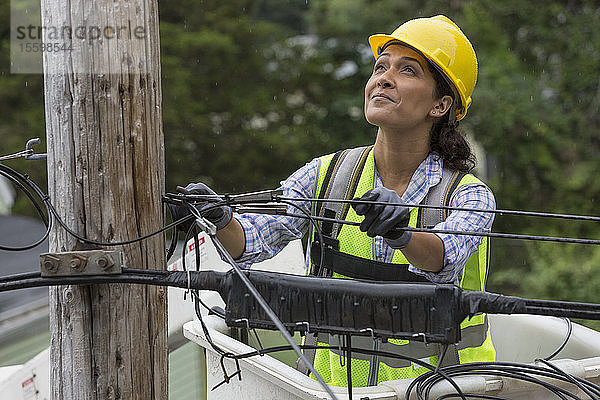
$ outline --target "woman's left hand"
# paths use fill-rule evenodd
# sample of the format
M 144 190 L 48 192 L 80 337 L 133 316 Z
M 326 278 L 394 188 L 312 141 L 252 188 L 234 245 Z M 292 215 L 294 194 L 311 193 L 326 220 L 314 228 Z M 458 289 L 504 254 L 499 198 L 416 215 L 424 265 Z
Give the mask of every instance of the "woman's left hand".
M 383 187 L 379 187 L 366 192 L 362 197 L 353 199 L 357 201 L 389 203 L 387 204 L 353 203 L 352 206 L 358 215 L 365 215 L 364 221 L 360 224 L 360 230 L 367 233 L 369 237 L 382 236 L 390 246 L 397 249 L 401 249 L 407 246 L 412 236 L 412 232 L 400 230 L 399 228 L 407 227 L 410 219 L 410 210 L 408 207 L 401 205 L 401 199 L 395 191 Z

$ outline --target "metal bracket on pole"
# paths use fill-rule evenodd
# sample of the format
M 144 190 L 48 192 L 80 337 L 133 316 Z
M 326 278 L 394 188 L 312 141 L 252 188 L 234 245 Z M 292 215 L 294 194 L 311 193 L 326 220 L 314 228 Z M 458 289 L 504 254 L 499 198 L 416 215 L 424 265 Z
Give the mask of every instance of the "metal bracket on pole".
M 46 277 L 71 276 L 94 275 L 120 274 L 125 266 L 123 256 L 120 251 L 95 250 L 83 251 L 52 253 L 45 253 L 40 255 L 41 276 Z
M 40 138 L 33 138 L 35 139 L 30 139 L 26 144 L 26 151 L 27 155 L 25 157 L 26 160 L 38 160 L 47 159 L 47 155 L 46 153 L 42 153 L 36 154 L 33 148 L 34 145 L 37 145 L 41 143 L 41 142 Z

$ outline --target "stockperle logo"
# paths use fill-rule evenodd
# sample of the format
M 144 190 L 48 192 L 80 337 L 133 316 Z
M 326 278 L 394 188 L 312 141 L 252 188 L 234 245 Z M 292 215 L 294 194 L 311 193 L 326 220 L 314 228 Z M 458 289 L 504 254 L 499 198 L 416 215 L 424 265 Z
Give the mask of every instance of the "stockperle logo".
M 121 4 L 121 10 L 109 6 L 104 12 L 96 7 L 85 10 L 75 18 L 67 13 L 54 10 L 55 15 L 49 12 L 41 23 L 40 0 L 11 0 L 11 73 L 43 73 L 43 62 L 56 65 L 65 60 L 74 73 L 96 73 L 145 72 L 144 60 L 135 59 L 134 54 L 140 54 L 138 46 L 144 46 L 149 37 L 146 25 L 138 19 L 140 13 L 128 12 L 127 8 L 134 10 L 137 6 L 135 1 Z M 48 67 L 46 73 L 54 73 Z

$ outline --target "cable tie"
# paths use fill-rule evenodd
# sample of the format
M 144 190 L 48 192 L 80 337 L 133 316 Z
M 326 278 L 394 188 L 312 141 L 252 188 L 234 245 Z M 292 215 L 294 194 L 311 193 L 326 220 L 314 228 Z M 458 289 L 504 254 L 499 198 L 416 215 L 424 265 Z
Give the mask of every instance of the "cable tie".
M 226 353 L 221 356 L 221 358 L 220 362 L 224 376 L 224 380 L 212 388 L 211 391 L 213 391 L 219 387 L 226 383 L 228 384 L 232 378 L 236 376 L 236 374 L 241 382 L 241 369 L 239 365 L 239 360 L 236 358 L 230 356 L 234 356 L 234 355 L 230 353 Z M 228 375 L 227 372 L 226 368 L 224 364 L 224 359 L 226 358 L 233 358 L 235 361 L 237 370 L 232 375 Z
M 305 321 L 301 322 L 297 322 L 296 325 L 297 326 L 306 326 L 306 333 L 309 333 L 310 331 L 310 326 L 309 322 Z
M 360 332 L 370 332 L 371 337 L 375 340 L 374 330 L 371 328 L 366 328 L 359 331 Z
M 416 333 L 412 335 L 413 338 L 417 338 L 422 337 L 423 339 L 424 344 L 427 346 L 428 344 L 427 340 L 426 335 L 425 333 Z
M 234 323 L 245 322 L 248 333 L 249 338 L 252 340 L 254 347 L 257 351 L 260 356 L 264 355 L 262 352 L 263 349 L 262 344 L 258 338 L 258 336 L 255 330 L 251 328 L 250 329 L 249 320 L 246 318 L 240 318 L 242 319 L 238 319 L 234 320 Z M 254 337 L 254 335 L 256 337 L 256 341 Z

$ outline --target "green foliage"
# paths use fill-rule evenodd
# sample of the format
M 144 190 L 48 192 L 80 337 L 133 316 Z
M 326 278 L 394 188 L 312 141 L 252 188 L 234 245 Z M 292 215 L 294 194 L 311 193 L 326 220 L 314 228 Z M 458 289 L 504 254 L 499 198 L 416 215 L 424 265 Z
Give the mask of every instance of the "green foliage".
M 597 29 L 600 17 L 593 2 L 544 2 L 542 7 L 539 2 L 495 1 L 468 2 L 464 10 L 469 35 L 478 51 L 480 74 L 468 125 L 493 159 L 495 173 L 491 180 L 500 208 L 511 208 L 597 214 L 595 205 L 600 193 L 600 182 L 593 176 L 597 173 L 600 147 L 598 108 L 600 97 L 598 76 L 600 39 Z M 494 265 L 490 279 L 492 288 L 503 292 L 512 291 L 520 295 L 574 298 L 585 292 L 586 301 L 600 301 L 600 293 L 593 286 L 598 284 L 582 278 L 600 269 L 597 249 L 589 246 L 517 245 L 495 240 Z M 600 237 L 600 227 L 596 224 L 568 223 L 560 221 L 506 218 L 498 217 L 494 230 L 567 236 Z M 587 265 L 585 273 L 581 269 L 583 264 Z
M 362 119 L 361 85 L 349 85 L 350 80 L 336 78 L 336 71 L 347 58 L 340 61 L 331 58 L 330 44 L 314 43 L 317 37 L 263 20 L 252 19 L 251 14 L 267 11 L 264 7 L 243 7 L 247 2 L 234 1 L 226 3 L 202 3 L 194 13 L 182 6 L 180 15 L 169 15 L 173 22 L 161 18 L 164 119 L 167 151 L 172 155 L 167 159 L 168 187 L 194 180 L 203 180 L 221 191 L 251 190 L 278 186 L 280 180 L 314 156 L 337 149 L 341 145 L 364 143 L 368 135 L 368 126 Z M 206 15 L 226 14 L 228 10 L 237 10 L 236 23 Z M 265 15 L 265 19 L 276 20 L 272 15 Z M 179 23 L 184 17 L 186 25 Z M 274 16 L 282 15 L 279 9 Z
M 391 32 L 402 22 L 415 17 L 445 14 L 455 21 L 473 42 L 479 61 L 479 75 L 470 110 L 461 125 L 483 146 L 487 155 L 488 181 L 495 194 L 499 208 L 596 214 L 599 199 L 600 113 L 600 10 L 595 0 L 562 1 L 482 0 L 309 0 L 161 0 L 160 16 L 163 111 L 167 167 L 167 190 L 192 181 L 203 181 L 223 193 L 276 187 L 280 180 L 312 158 L 341 148 L 370 143 L 375 131 L 363 118 L 363 86 L 371 72 L 373 58 L 366 40 L 371 33 Z M 494 291 L 525 296 L 600 302 L 597 277 L 600 266 L 600 254 L 598 248 L 574 245 L 560 246 L 493 239 L 493 260 L 489 288 Z M 8 4 L 1 4 L 0 51 L 0 155 L 20 150 L 29 137 L 44 136 L 43 81 L 40 75 L 9 75 Z M 600 227 L 596 224 L 497 216 L 494 231 L 600 238 Z M 45 170 L 41 162 L 10 162 L 18 169 L 29 173 L 39 182 L 45 182 Z

